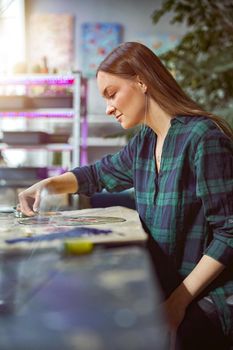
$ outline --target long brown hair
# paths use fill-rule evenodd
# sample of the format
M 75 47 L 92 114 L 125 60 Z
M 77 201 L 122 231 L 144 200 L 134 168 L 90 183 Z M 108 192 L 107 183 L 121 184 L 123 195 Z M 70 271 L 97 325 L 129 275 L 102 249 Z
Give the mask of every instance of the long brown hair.
M 164 111 L 174 117 L 177 115 L 200 116 L 206 116 L 213 120 L 226 135 L 233 139 L 233 131 L 232 129 L 225 120 L 209 112 L 205 111 L 183 91 L 172 75 L 165 67 L 157 56 L 148 48 L 141 43 L 133 42 L 127 42 L 120 45 L 111 52 L 102 62 L 98 67 L 96 75 L 101 71 L 121 76 L 122 78 L 129 79 L 134 79 L 137 75 L 146 84 L 148 95 L 152 97 Z

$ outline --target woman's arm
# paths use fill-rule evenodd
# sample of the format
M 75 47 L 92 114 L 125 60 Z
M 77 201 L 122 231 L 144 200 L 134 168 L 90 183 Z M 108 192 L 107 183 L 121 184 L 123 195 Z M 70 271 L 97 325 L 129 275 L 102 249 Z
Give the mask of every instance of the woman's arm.
M 66 194 L 73 193 L 77 192 L 78 188 L 78 182 L 76 176 L 71 172 L 67 172 L 67 173 L 49 178 L 43 180 L 37 183 L 25 190 L 19 193 L 19 207 L 22 212 L 28 216 L 33 216 L 38 209 L 40 205 L 41 196 L 44 194 Z
M 172 328 L 177 328 L 184 317 L 187 306 L 223 271 L 225 267 L 233 263 L 233 222 L 232 218 L 233 198 L 233 141 L 229 139 L 217 128 L 206 129 L 206 130 L 203 136 L 199 141 L 194 156 L 194 166 L 196 174 L 197 183 L 196 188 L 196 194 L 203 204 L 203 210 L 206 220 L 211 231 L 212 239 L 207 247 L 206 247 L 202 257 L 193 270 L 173 292 L 165 302 L 168 320 Z M 203 130 L 198 129 L 199 132 L 203 132 L 204 126 L 202 124 Z
M 226 267 L 221 263 L 209 256 L 204 255 L 196 266 L 193 270 L 184 280 L 173 292 L 166 301 L 164 305 L 168 323 L 172 329 L 177 329 L 184 317 L 186 309 L 193 299 L 199 295 L 224 269 Z

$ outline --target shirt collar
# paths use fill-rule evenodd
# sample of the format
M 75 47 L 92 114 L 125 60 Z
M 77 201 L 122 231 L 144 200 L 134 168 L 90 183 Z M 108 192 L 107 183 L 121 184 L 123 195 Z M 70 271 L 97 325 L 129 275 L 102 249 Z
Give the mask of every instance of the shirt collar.
M 175 124 L 177 121 L 183 124 L 187 124 L 190 119 L 191 118 L 192 118 L 191 116 L 179 115 L 175 116 L 171 121 L 171 125 Z

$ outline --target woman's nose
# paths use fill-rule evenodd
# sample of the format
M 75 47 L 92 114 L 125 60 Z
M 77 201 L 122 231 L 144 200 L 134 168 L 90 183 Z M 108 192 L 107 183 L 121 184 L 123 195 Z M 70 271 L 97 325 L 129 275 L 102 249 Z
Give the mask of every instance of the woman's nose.
M 106 110 L 106 114 L 108 115 L 112 115 L 114 113 L 115 109 L 116 108 L 110 105 L 107 105 Z

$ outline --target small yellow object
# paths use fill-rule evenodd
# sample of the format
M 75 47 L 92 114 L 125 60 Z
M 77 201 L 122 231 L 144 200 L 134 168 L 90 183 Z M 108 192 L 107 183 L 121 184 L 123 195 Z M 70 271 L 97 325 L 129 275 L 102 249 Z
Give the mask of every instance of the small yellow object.
M 79 255 L 88 254 L 92 252 L 94 246 L 92 242 L 88 241 L 80 240 L 68 240 L 64 242 L 64 252 L 73 255 Z
M 25 235 L 25 237 L 32 237 L 33 235 L 33 233 L 31 232 L 26 232 Z

